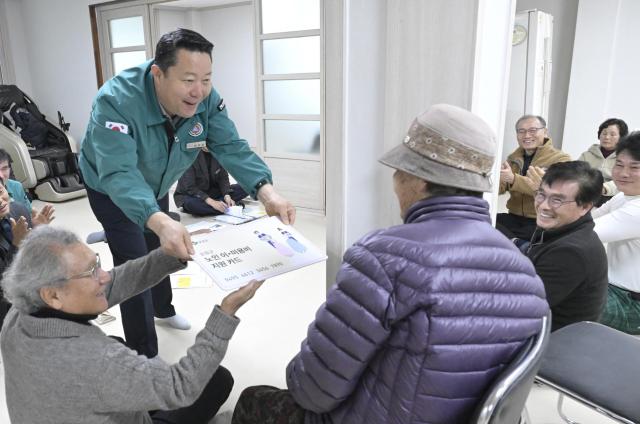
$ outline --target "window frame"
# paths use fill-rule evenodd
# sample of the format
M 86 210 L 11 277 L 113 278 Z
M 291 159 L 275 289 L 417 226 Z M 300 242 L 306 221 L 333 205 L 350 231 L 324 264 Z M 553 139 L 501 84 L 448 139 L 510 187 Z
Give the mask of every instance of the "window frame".
M 293 159 L 317 162 L 324 162 L 324 114 L 268 114 L 265 110 L 265 100 L 264 85 L 265 81 L 292 80 L 317 79 L 320 83 L 320 111 L 324 111 L 324 83 L 322 70 L 324 61 L 323 41 L 321 31 L 323 24 L 323 13 L 320 14 L 319 29 L 278 32 L 263 34 L 262 21 L 262 0 L 257 0 L 255 9 L 256 15 L 255 19 L 256 25 L 256 60 L 257 88 L 256 86 L 258 118 L 257 132 L 258 140 L 257 145 L 259 153 L 265 158 L 288 159 Z M 304 73 L 264 74 L 263 40 L 270 40 L 296 38 L 310 36 L 318 36 L 320 40 L 320 72 Z M 267 120 L 319 121 L 320 131 L 320 151 L 316 154 L 292 153 L 280 153 L 267 150 L 267 145 L 265 133 L 265 125 Z M 321 13 L 323 9 L 323 0 L 318 0 Z
M 115 75 L 112 56 L 114 53 L 127 52 L 135 52 L 144 51 L 147 60 L 152 57 L 152 50 L 151 25 L 149 5 L 145 2 L 134 1 L 112 5 L 97 5 L 96 12 L 96 20 L 100 61 L 101 64 L 100 73 L 104 80 L 109 79 Z M 111 47 L 111 38 L 109 24 L 110 20 L 120 19 L 141 16 L 143 20 L 144 44 L 140 45 L 115 48 Z

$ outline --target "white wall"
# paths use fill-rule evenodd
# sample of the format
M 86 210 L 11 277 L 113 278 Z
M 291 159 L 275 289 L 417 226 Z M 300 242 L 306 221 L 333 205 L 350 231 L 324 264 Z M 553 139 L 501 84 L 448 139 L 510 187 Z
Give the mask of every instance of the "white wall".
M 344 112 L 343 140 L 327 139 L 327 187 L 327 221 L 337 227 L 337 231 L 327 230 L 327 244 L 330 258 L 327 276 L 330 285 L 335 275 L 336 256 L 367 232 L 400 222 L 397 203 L 391 184 L 391 171 L 376 161 L 387 150 L 399 144 L 412 120 L 432 104 L 444 102 L 467 108 L 471 108 L 473 95 L 477 5 L 476 0 L 459 0 L 444 2 L 433 0 L 391 0 L 371 2 L 366 0 L 345 0 L 342 27 L 344 40 L 342 97 Z M 485 34 L 489 42 L 498 42 L 502 48 L 488 49 L 485 54 L 501 58 L 492 65 L 490 61 L 482 62 L 482 76 L 475 84 L 487 84 L 500 92 L 489 93 L 479 90 L 476 94 L 477 108 L 486 107 L 482 115 L 494 126 L 499 127 L 504 108 L 496 104 L 504 101 L 504 89 L 499 86 L 507 72 L 505 43 L 510 33 L 511 4 L 508 0 L 482 17 L 488 27 L 497 25 L 504 29 L 502 36 Z M 330 172 L 334 155 L 330 152 L 340 150 L 333 143 L 343 143 L 345 165 L 341 181 L 334 181 Z M 335 198 L 342 202 L 339 207 L 334 204 Z M 331 31 L 331 23 L 326 30 Z
M 34 94 L 31 81 L 31 72 L 28 60 L 27 44 L 23 22 L 23 17 L 22 8 L 20 0 L 2 0 L 4 3 L 4 10 L 6 13 L 2 23 L 6 23 L 7 27 L 7 31 L 2 34 L 6 36 L 5 41 L 8 45 L 14 72 L 15 79 L 14 83 L 23 91 L 30 95 Z
M 382 225 L 381 211 L 389 200 L 388 193 L 382 193 L 383 166 L 376 161 L 384 150 L 384 121 L 385 99 L 384 83 L 385 67 L 385 47 L 386 1 L 353 0 L 346 2 L 345 17 L 346 22 L 345 37 L 345 91 L 344 124 L 345 148 L 344 189 L 346 196 L 342 211 L 345 223 L 345 244 L 349 245 L 366 233 Z
M 640 97 L 640 28 L 638 24 L 640 18 L 640 3 L 636 0 L 622 0 L 620 4 L 615 41 L 613 48 L 614 52 L 610 69 L 609 88 L 606 101 L 606 118 L 613 117 L 621 117 L 626 121 L 630 129 L 640 129 L 640 109 L 637 104 Z M 595 129 L 594 125 L 593 132 L 595 138 Z M 597 121 L 596 125 L 602 123 Z
M 478 12 L 476 30 L 475 51 L 471 111 L 484 119 L 493 130 L 496 135 L 495 163 L 492 172 L 493 187 L 491 193 L 486 193 L 485 198 L 490 204 L 493 220 L 498 208 L 499 174 L 501 159 L 504 155 L 504 133 L 508 94 L 508 87 L 505 83 L 510 77 L 512 34 L 516 4 L 514 0 L 479 0 L 478 5 Z
M 256 100 L 256 75 L 253 21 L 254 17 L 253 6 L 249 4 L 240 4 L 204 9 L 196 14 L 197 18 L 194 25 L 201 34 L 214 44 L 213 55 L 213 85 L 224 99 L 229 115 L 234 121 L 241 137 L 247 139 L 251 146 L 256 146 L 257 137 Z
M 597 142 L 597 129 L 600 123 L 608 118 L 613 117 L 624 119 L 631 129 L 640 127 L 640 109 L 637 105 L 637 100 L 640 96 L 640 57 L 638 53 L 638 40 L 640 40 L 640 28 L 637 24 L 640 13 L 640 3 L 636 0 L 581 0 L 579 5 L 571 76 L 565 123 L 563 149 L 575 159 L 592 144 Z
M 469 109 L 471 108 L 477 8 L 477 0 L 452 0 L 445 2 L 437 0 L 388 0 L 387 5 L 386 73 L 384 83 L 385 96 L 384 109 L 385 124 L 383 146 L 386 151 L 400 144 L 414 118 L 434 104 L 447 103 Z M 384 167 L 381 171 L 382 179 L 376 195 L 376 203 L 383 207 L 380 226 L 401 223 L 399 208 L 392 189 L 392 170 Z
M 556 146 L 562 146 L 569 82 L 571 71 L 572 57 L 578 5 L 578 0 L 517 0 L 517 11 L 536 9 L 553 15 L 554 20 L 553 27 L 552 64 L 551 91 L 549 105 L 549 114 L 546 118 L 551 136 Z M 513 129 L 515 122 L 506 122 L 507 126 Z M 512 143 L 516 143 L 514 129 Z
M 168 32 L 181 28 L 192 28 L 190 20 L 188 18 L 188 12 L 184 10 L 180 10 L 164 8 L 158 8 L 154 11 L 156 18 L 156 25 L 154 37 L 156 43 L 160 36 Z
M 71 123 L 70 132 L 79 143 L 85 130 L 89 115 L 92 100 L 97 90 L 96 75 L 89 15 L 89 5 L 98 1 L 92 0 L 9 0 L 8 21 L 16 28 L 21 28 L 24 36 L 17 30 L 11 40 L 18 84 L 33 97 L 45 115 L 56 123 L 58 110 L 62 111 L 67 122 Z

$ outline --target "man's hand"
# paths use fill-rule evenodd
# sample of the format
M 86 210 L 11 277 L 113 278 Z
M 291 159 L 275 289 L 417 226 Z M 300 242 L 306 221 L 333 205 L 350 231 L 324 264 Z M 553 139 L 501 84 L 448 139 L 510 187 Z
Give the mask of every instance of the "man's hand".
M 45 225 L 51 223 L 55 218 L 54 214 L 56 209 L 50 204 L 46 204 L 41 211 L 34 207 L 32 209 L 32 224 L 34 228 L 40 225 Z
M 283 223 L 291 225 L 295 222 L 296 211 L 294 207 L 291 203 L 276 192 L 271 184 L 264 184 L 259 190 L 257 194 L 258 199 L 262 202 L 265 207 L 266 213 L 270 216 L 278 216 Z
M 252 298 L 257 290 L 263 283 L 265 281 L 260 281 L 252 280 L 250 283 L 226 296 L 221 303 L 220 309 L 229 316 L 234 316 L 239 308 Z
M 162 212 L 156 212 L 150 216 L 145 225 L 159 237 L 162 250 L 167 254 L 183 260 L 188 260 L 195 253 L 189 233 L 184 226 L 167 215 Z
M 515 178 L 514 174 L 510 166 L 507 161 L 504 161 L 501 166 L 500 175 L 500 182 L 502 183 L 506 183 L 511 184 L 514 182 Z
M 546 171 L 542 168 L 534 166 L 530 166 L 527 172 L 525 180 L 526 184 L 534 191 L 538 190 L 540 186 L 542 178 Z
M 13 237 L 12 243 L 15 247 L 19 247 L 21 243 L 26 236 L 30 230 L 28 227 L 27 221 L 24 216 L 20 216 L 20 217 L 17 221 L 12 218 L 10 218 L 11 229 Z
M 227 206 L 224 202 L 215 200 L 211 198 L 207 198 L 205 201 L 206 204 L 210 206 L 214 209 L 222 213 L 224 213 L 227 207 Z
M 227 206 L 228 207 L 235 206 L 235 201 L 231 198 L 232 197 L 228 194 L 224 196 L 224 202 Z

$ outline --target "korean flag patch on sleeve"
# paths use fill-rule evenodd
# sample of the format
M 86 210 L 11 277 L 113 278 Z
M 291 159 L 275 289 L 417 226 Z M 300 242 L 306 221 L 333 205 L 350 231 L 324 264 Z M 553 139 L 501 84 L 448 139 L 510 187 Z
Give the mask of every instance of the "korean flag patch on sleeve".
M 127 134 L 128 132 L 128 125 L 121 123 L 106 121 L 105 126 L 106 128 L 111 130 L 116 131 Z

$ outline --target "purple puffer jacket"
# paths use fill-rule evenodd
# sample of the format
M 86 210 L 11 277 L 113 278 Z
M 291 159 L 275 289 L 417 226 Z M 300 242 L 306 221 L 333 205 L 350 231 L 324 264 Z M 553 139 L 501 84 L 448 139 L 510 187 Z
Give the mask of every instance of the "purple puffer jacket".
M 307 410 L 306 423 L 385 424 L 466 423 L 488 385 L 514 356 L 525 340 L 540 331 L 542 318 L 548 311 L 544 288 L 531 263 L 509 240 L 491 226 L 487 203 L 482 198 L 462 197 L 438 197 L 417 202 L 409 209 L 405 224 L 374 232 L 364 237 L 347 251 L 336 284 L 319 310 L 298 355 L 292 360 L 287 369 L 288 387 L 297 402 Z

